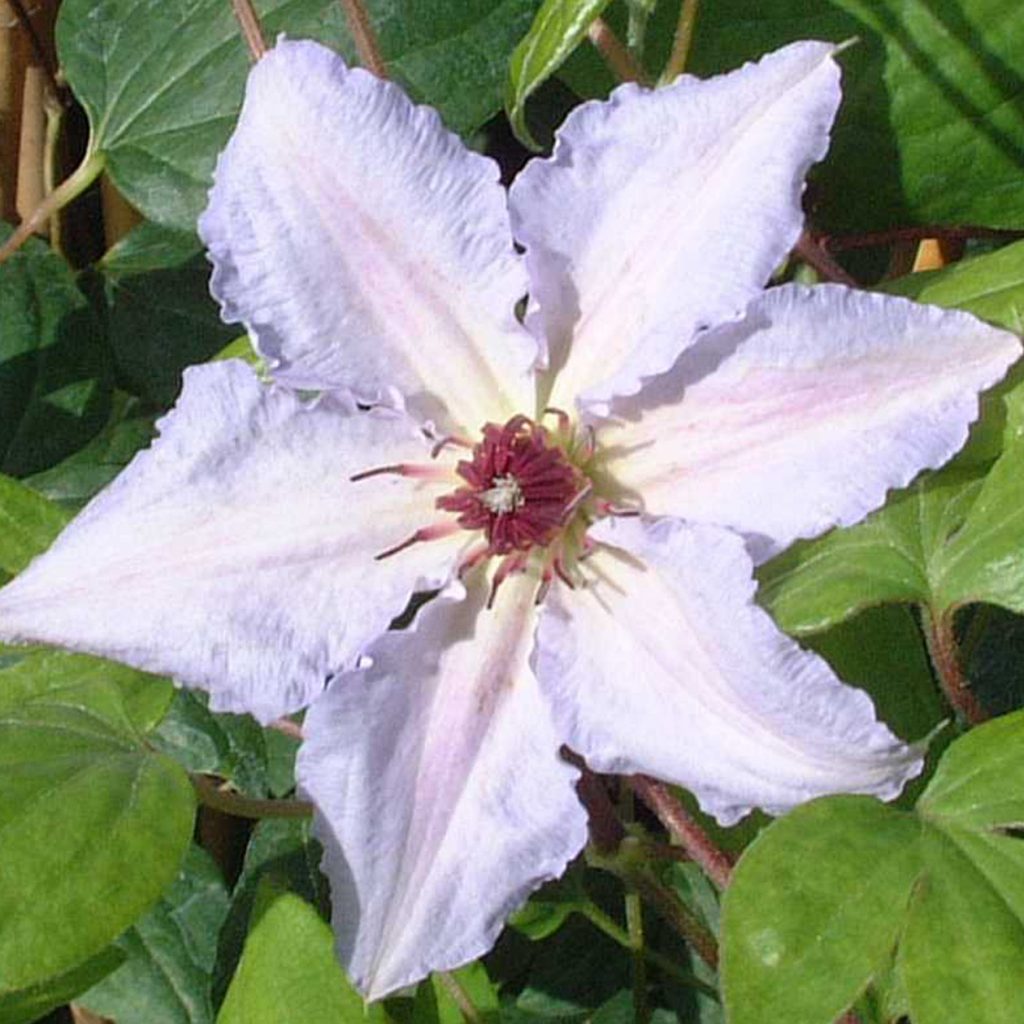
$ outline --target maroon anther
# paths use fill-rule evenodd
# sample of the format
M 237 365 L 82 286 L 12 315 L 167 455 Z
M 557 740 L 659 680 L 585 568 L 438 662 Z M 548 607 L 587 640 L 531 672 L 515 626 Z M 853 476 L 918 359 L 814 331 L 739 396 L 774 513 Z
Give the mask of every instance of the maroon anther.
M 466 486 L 436 500 L 437 507 L 457 514 L 457 524 L 467 529 L 484 531 L 490 554 L 505 555 L 547 545 L 565 524 L 577 507 L 580 494 L 588 490 L 588 483 L 569 461 L 562 449 L 552 444 L 547 430 L 523 416 L 515 416 L 502 427 L 489 422 L 483 429 L 483 439 L 473 447 L 472 459 L 459 462 L 455 470 L 466 482 Z

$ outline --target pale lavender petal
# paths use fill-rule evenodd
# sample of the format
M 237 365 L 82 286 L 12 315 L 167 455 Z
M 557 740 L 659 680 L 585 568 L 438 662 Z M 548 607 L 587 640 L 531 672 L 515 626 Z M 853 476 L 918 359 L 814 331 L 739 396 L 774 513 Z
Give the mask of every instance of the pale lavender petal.
M 654 93 L 631 84 L 618 88 L 607 103 L 587 103 L 573 110 L 560 131 L 552 159 L 530 163 L 511 189 L 511 207 L 516 238 L 526 246 L 532 298 L 539 307 L 539 323 L 549 336 L 551 368 L 558 370 L 552 402 L 565 408 L 577 396 L 599 405 L 613 395 L 636 393 L 644 378 L 664 372 L 701 330 L 738 316 L 796 242 L 802 223 L 800 199 L 806 170 L 826 153 L 829 129 L 840 99 L 839 74 L 829 43 L 804 42 L 792 45 L 734 72 L 702 81 L 687 76 Z
M 458 536 L 417 545 L 380 563 L 373 557 L 438 518 L 432 503 L 440 485 L 382 476 L 354 484 L 348 478 L 356 471 L 404 460 L 429 460 L 429 447 L 404 413 L 355 411 L 336 398 L 309 405 L 285 389 L 264 387 L 244 363 L 224 362 L 188 370 L 178 406 L 160 422 L 161 437 L 83 510 L 50 549 L 0 592 L 0 641 L 49 643 L 115 659 L 210 691 L 214 708 L 251 712 L 263 721 L 303 706 L 322 691 L 328 675 L 352 665 L 358 655 L 403 609 L 413 589 L 440 585 L 448 578 L 463 539 Z
M 330 881 L 339 954 L 357 988 L 375 1000 L 436 970 L 453 968 L 489 950 L 508 915 L 543 881 L 558 876 L 586 840 L 585 816 L 573 790 L 577 771 L 559 758 L 559 740 L 527 664 L 534 629 L 536 580 L 514 577 L 504 584 L 492 611 L 483 609 L 485 593 L 474 591 L 462 602 L 444 596 L 421 610 L 415 632 L 390 634 L 371 649 L 372 668 L 338 678 L 308 714 L 297 769 L 301 787 L 317 804 L 316 833 L 325 847 L 324 869 Z
M 447 427 L 478 428 L 486 421 L 533 409 L 531 370 L 537 346 L 513 316 L 515 304 L 526 292 L 526 275 L 513 248 L 504 195 L 494 162 L 467 150 L 430 108 L 414 106 L 396 85 L 345 65 L 341 58 L 316 43 L 281 41 L 251 71 L 239 124 L 218 163 L 210 203 L 198 226 L 214 262 L 213 290 L 228 320 L 243 321 L 280 382 L 302 389 L 348 388 L 373 401 L 397 389 L 417 413 L 438 417 Z
M 575 594 L 553 589 L 539 627 L 536 671 L 566 742 L 599 771 L 648 774 L 690 788 L 705 809 L 727 824 L 755 806 L 777 813 L 821 794 L 849 791 L 891 798 L 922 768 L 919 753 L 901 744 L 876 717 L 868 695 L 841 683 L 821 658 L 796 646 L 753 601 L 752 566 L 741 538 L 725 529 L 667 519 L 652 523 L 635 520 L 604 521 L 592 533 L 605 544 L 593 555 L 590 584 Z
M 833 526 L 852 524 L 883 503 L 887 490 L 905 485 L 922 469 L 940 466 L 960 449 L 978 412 L 978 392 L 996 383 L 1022 351 L 1019 340 L 964 313 L 919 305 L 903 299 L 824 285 L 813 288 L 786 286 L 771 290 L 751 306 L 746 321 L 725 327 L 683 355 L 671 372 L 614 408 L 623 424 L 601 430 L 607 473 L 623 488 L 642 499 L 647 512 L 727 525 L 760 537 L 759 550 L 768 556 L 799 537 L 815 536 Z

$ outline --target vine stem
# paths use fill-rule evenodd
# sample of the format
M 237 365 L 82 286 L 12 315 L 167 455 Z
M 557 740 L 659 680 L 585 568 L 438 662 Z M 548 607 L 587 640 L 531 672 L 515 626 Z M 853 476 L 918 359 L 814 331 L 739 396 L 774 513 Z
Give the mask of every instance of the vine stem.
M 104 159 L 101 153 L 90 153 L 73 173 L 39 203 L 30 216 L 19 225 L 0 249 L 0 265 L 7 261 L 29 238 L 43 227 L 48 220 L 81 194 L 94 182 L 104 167 Z
M 257 61 L 263 57 L 268 50 L 262 32 L 258 16 L 250 0 L 231 0 L 233 10 L 253 60 Z
M 340 0 L 346 19 L 348 27 L 354 41 L 361 65 L 381 79 L 385 79 L 389 77 L 367 10 L 361 0 Z
M 727 854 L 717 846 L 704 830 L 672 795 L 665 785 L 647 776 L 635 775 L 629 779 L 630 785 L 694 862 L 696 862 L 719 889 L 725 889 L 730 881 L 732 864 Z
M 672 50 L 661 77 L 662 82 L 669 83 L 684 71 L 689 57 L 699 6 L 699 0 L 683 0 L 674 36 Z
M 953 615 L 949 612 L 939 612 L 933 609 L 924 609 L 923 622 L 927 649 L 938 681 L 950 705 L 971 725 L 976 725 L 986 720 L 989 716 L 972 690 L 961 666 L 958 648 L 953 626 Z
M 693 988 L 718 1001 L 719 995 L 716 989 L 681 968 L 670 958 L 649 947 L 644 947 L 643 956 L 651 965 L 659 969 L 662 973 L 684 985 Z M 612 918 L 594 904 L 587 904 L 579 908 L 579 913 L 610 938 L 625 949 L 631 949 L 631 940 L 629 934 Z
M 246 819 L 259 820 L 267 818 L 300 818 L 309 817 L 313 810 L 312 804 L 298 800 L 281 800 L 251 798 L 236 792 L 222 788 L 207 776 L 197 773 L 190 776 L 199 801 L 203 805 L 226 814 Z
M 633 57 L 604 19 L 598 17 L 588 26 L 587 37 L 619 82 L 645 82 L 646 77 L 642 69 L 636 62 Z
M 794 252 L 806 263 L 810 266 L 822 277 L 829 281 L 841 283 L 850 287 L 858 287 L 857 283 L 853 277 L 847 273 L 821 241 L 817 239 L 808 231 L 804 229 L 794 247 Z
M 888 245 L 900 242 L 917 242 L 930 238 L 934 238 L 947 241 L 977 239 L 1000 241 L 1012 241 L 1024 238 L 1024 230 L 991 228 L 986 226 L 970 225 L 925 225 L 895 228 L 879 231 L 836 236 L 822 235 L 817 238 L 819 245 L 829 251 L 838 251 Z
M 452 973 L 447 971 L 438 971 L 436 976 L 457 1006 L 464 1019 L 469 1024 L 483 1024 L 483 1018 L 464 987 Z

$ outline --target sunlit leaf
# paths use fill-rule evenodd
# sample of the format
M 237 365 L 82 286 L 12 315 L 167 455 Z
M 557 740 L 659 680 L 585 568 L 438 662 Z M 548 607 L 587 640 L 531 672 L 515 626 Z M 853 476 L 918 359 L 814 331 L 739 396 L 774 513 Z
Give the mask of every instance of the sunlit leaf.
M 0 669 L 0 769 L 5 783 L 0 791 L 0 863 L 4 864 L 0 892 L 0 998 L 15 998 L 19 992 L 68 972 L 99 953 L 155 901 L 174 876 L 191 834 L 194 809 L 193 789 L 181 768 L 146 745 L 119 686 L 89 658 L 80 672 L 69 671 L 65 656 L 37 654 Z
M 515 132 L 526 144 L 537 147 L 527 126 L 525 115 L 526 101 L 533 92 L 554 73 L 586 35 L 588 27 L 607 7 L 610 0 L 545 0 L 527 34 L 516 47 L 510 60 L 508 85 L 505 103 L 506 111 Z

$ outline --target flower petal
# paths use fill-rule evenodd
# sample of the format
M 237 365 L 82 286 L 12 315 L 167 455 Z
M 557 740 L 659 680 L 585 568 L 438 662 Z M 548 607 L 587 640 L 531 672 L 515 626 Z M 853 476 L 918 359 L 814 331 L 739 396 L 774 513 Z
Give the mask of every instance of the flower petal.
M 390 476 L 350 483 L 352 472 L 406 458 L 427 458 L 427 445 L 404 413 L 352 411 L 333 398 L 309 406 L 285 389 L 263 387 L 244 363 L 230 362 L 189 369 L 178 406 L 161 422 L 161 437 L 85 508 L 51 547 L 0 593 L 0 640 L 50 643 L 105 656 L 209 690 L 214 708 L 251 712 L 263 721 L 303 706 L 322 690 L 328 675 L 345 667 L 402 611 L 413 589 L 445 582 L 463 539 L 457 536 L 418 545 L 380 563 L 373 556 L 438 518 L 432 503 L 438 487 Z
M 800 202 L 804 174 L 827 150 L 829 128 L 840 100 L 839 73 L 829 44 L 808 42 L 791 45 L 735 72 L 702 81 L 686 76 L 654 93 L 629 84 L 616 89 L 607 103 L 582 104 L 565 120 L 552 159 L 530 163 L 511 189 L 513 231 L 526 248 L 532 295 L 551 344 L 550 363 L 558 373 L 552 403 L 566 408 L 575 396 L 600 404 L 613 395 L 636 393 L 643 378 L 666 371 L 701 330 L 739 315 L 795 243 L 802 225 Z
M 374 1000 L 435 970 L 452 968 L 488 950 L 506 918 L 542 881 L 558 876 L 586 841 L 585 815 L 573 792 L 577 771 L 558 758 L 559 741 L 527 663 L 534 628 L 536 580 L 514 576 L 504 583 L 493 611 L 486 611 L 480 588 L 459 603 L 444 595 L 421 611 L 415 632 L 389 634 L 371 649 L 372 668 L 338 678 L 307 715 L 297 769 L 300 785 L 317 804 L 316 832 L 325 849 L 324 869 L 330 881 L 340 957 L 357 987 Z
M 347 65 L 332 52 L 315 43 L 281 41 L 252 69 L 236 131 L 219 160 L 209 204 L 198 225 L 214 264 L 212 290 L 222 304 L 225 319 L 243 321 L 280 382 L 302 389 L 348 388 L 373 401 L 397 387 L 417 411 L 474 431 L 487 420 L 532 410 L 535 344 L 515 319 L 514 306 L 526 291 L 525 272 L 513 248 L 505 203 L 495 163 L 466 149 L 430 108 L 414 106 L 398 87 Z
M 728 824 L 756 805 L 776 814 L 817 795 L 845 790 L 891 798 L 921 769 L 921 758 L 877 722 L 868 695 L 842 684 L 821 658 L 796 646 L 753 601 L 752 567 L 741 537 L 724 529 L 665 519 L 651 523 L 634 520 L 605 521 L 592 531 L 596 539 L 610 545 L 598 549 L 592 560 L 594 580 L 579 593 L 552 592 L 540 623 L 535 668 L 566 742 L 599 771 L 646 773 L 691 788 L 706 811 Z
M 922 469 L 940 466 L 961 447 L 978 412 L 978 392 L 997 382 L 1022 351 L 1019 340 L 964 313 L 924 306 L 902 299 L 824 285 L 812 288 L 785 286 L 766 292 L 741 323 L 725 326 L 683 355 L 672 371 L 614 409 L 626 422 L 605 432 L 606 468 L 619 485 L 641 497 L 648 513 L 723 524 L 760 537 L 758 552 L 766 557 L 800 537 L 814 536 L 837 524 L 849 525 L 883 503 L 887 489 L 905 485 Z

